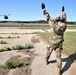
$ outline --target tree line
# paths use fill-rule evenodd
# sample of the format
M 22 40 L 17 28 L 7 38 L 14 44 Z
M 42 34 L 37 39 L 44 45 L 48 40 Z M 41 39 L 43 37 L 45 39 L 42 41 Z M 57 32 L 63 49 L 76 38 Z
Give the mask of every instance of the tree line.
M 37 21 L 0 21 L 0 23 L 46 23 L 47 25 L 47 21 L 43 20 L 39 20 Z M 76 25 L 76 22 L 67 21 L 67 24 L 71 24 Z

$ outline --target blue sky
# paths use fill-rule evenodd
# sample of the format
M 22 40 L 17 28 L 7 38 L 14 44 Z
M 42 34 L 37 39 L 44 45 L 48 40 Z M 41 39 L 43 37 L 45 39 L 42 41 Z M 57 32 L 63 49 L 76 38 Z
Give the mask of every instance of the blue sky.
M 42 2 L 45 3 L 47 11 L 48 11 L 51 17 L 55 18 L 56 14 L 61 14 L 61 9 L 64 4 L 65 8 L 65 11 L 67 15 L 67 20 L 70 21 L 76 21 L 76 0 L 0 0 L 0 15 L 5 15 L 12 14 L 9 16 L 9 20 L 11 20 L 16 21 L 14 20 L 18 21 L 22 20 L 20 21 L 28 21 L 41 20 L 45 20 L 45 17 L 44 17 L 42 12 L 41 5 Z M 0 21 L 4 20 L 3 16 L 0 16 Z

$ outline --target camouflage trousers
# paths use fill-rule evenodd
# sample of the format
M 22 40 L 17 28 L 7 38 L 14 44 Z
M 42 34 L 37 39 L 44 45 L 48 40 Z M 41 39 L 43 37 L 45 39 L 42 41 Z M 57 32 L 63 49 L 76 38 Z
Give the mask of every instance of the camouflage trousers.
M 56 45 L 57 44 L 53 44 L 48 47 L 47 48 L 46 57 L 46 61 L 48 61 L 53 50 L 55 51 L 57 63 L 57 67 L 60 68 L 62 67 L 62 63 L 61 56 L 62 48 L 62 44 Z

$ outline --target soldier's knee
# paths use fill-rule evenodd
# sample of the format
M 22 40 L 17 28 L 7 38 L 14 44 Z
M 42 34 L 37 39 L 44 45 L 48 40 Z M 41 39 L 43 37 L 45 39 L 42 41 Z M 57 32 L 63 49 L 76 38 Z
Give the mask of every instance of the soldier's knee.
M 56 54 L 56 58 L 59 59 L 61 59 L 61 54 Z
M 58 49 L 56 51 L 56 58 L 59 59 L 61 58 L 61 54 L 62 50 Z
M 47 46 L 46 58 L 48 59 L 49 58 L 51 53 L 52 53 L 53 49 L 49 46 L 48 48 Z
M 62 67 L 62 60 L 61 59 L 57 59 L 57 67 L 60 68 Z
M 61 59 L 61 53 L 56 53 L 56 57 L 57 59 Z

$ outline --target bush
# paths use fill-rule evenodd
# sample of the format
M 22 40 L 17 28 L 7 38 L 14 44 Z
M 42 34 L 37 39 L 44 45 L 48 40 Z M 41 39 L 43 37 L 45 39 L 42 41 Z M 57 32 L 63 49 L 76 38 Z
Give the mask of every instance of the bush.
M 20 38 L 18 35 L 17 38 Z
M 0 49 L 0 52 L 6 51 L 10 51 L 11 50 L 10 47 L 6 47 L 8 48 L 4 48 Z
M 12 46 L 12 48 L 13 50 L 17 50 L 24 49 L 24 47 L 20 45 L 15 45 L 17 46 Z
M 0 44 L 6 44 L 6 42 L 2 40 L 1 39 Z
M 0 35 L 0 39 L 2 39 L 2 37 Z
M 18 60 L 16 60 L 12 62 L 12 64 L 14 68 L 19 67 L 20 64 Z
M 4 66 L 3 64 L 2 67 L 9 69 L 13 69 L 14 68 L 19 67 L 20 63 L 18 60 L 15 60 L 11 62 L 9 61 L 6 62 Z
M 8 47 L 4 49 L 6 50 L 4 51 L 10 51 L 11 50 L 10 47 Z
M 12 38 L 17 38 L 15 37 L 14 37 L 9 36 L 5 38 L 11 39 Z
M 4 49 L 0 49 L 0 52 L 6 51 Z
M 31 44 L 29 45 L 25 44 L 25 46 L 19 45 L 13 46 L 10 48 L 11 47 L 2 48 L 1 47 L 0 52 L 13 50 L 18 50 L 25 49 L 29 49 L 33 48 L 33 45 Z
M 25 49 L 29 49 L 34 47 L 33 46 L 31 43 L 31 45 L 27 45 L 27 43 L 24 47 Z
M 7 61 L 5 64 L 5 67 L 8 69 L 12 69 L 13 67 L 12 62 Z
M 9 35 L 7 38 L 11 38 Z
M 0 65 L 0 68 L 5 69 L 6 69 L 6 66 L 4 65 Z

